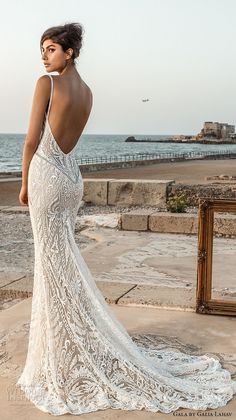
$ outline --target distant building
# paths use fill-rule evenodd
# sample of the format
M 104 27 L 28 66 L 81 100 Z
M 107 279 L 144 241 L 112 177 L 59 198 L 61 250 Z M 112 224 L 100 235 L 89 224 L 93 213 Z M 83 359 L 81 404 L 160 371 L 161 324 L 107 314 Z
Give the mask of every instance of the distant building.
M 198 135 L 198 138 L 212 137 L 217 139 L 228 138 L 232 137 L 235 133 L 235 127 L 236 126 L 225 123 L 213 122 L 208 122 L 205 122 L 203 127 L 201 131 Z

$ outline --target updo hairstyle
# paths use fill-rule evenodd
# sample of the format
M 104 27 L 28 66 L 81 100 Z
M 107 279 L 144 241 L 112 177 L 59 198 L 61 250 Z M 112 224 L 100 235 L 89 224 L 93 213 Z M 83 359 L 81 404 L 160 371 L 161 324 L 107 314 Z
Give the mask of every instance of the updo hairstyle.
M 43 42 L 47 39 L 52 39 L 56 43 L 60 44 L 64 52 L 66 52 L 68 48 L 73 48 L 72 61 L 75 65 L 75 59 L 79 56 L 83 38 L 84 30 L 83 26 L 79 23 L 66 23 L 66 24 L 58 26 L 51 27 L 46 30 L 42 35 L 40 41 L 40 52 L 42 49 Z

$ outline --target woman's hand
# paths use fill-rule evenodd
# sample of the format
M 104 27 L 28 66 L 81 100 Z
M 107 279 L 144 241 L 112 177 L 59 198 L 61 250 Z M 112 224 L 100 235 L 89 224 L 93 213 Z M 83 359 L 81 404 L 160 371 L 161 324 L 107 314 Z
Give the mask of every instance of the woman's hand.
M 20 192 L 19 196 L 19 200 L 21 205 L 28 206 L 28 191 L 26 186 L 22 186 Z

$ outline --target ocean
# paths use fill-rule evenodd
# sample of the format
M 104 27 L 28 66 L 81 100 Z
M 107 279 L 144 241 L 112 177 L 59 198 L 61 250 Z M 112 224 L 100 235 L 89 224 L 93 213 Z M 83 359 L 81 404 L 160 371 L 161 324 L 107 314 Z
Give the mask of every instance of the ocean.
M 162 154 L 171 152 L 176 153 L 183 153 L 193 151 L 203 152 L 208 151 L 216 152 L 220 150 L 224 152 L 228 151 L 236 153 L 236 144 L 232 145 L 227 144 L 223 145 L 195 144 L 168 143 L 164 140 L 160 143 L 143 143 L 125 142 L 125 140 L 130 134 L 115 135 L 111 134 L 102 135 L 102 134 L 97 135 L 84 134 L 80 138 L 75 151 L 75 157 L 79 160 L 80 158 L 114 156 L 119 160 L 119 156 L 158 153 Z M 10 134 L 0 134 L 0 172 L 17 171 L 22 171 L 22 156 L 25 134 Z M 148 135 L 132 134 L 137 140 L 142 139 L 150 139 L 155 140 L 166 139 L 170 137 L 170 135 Z

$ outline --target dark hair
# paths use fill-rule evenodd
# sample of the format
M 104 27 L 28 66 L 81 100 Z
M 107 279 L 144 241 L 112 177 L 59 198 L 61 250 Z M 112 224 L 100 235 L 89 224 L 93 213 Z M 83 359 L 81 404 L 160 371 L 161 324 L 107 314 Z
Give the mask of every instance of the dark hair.
M 60 44 L 64 52 L 66 52 L 68 48 L 72 48 L 73 50 L 72 58 L 73 64 L 75 59 L 79 56 L 82 44 L 82 40 L 84 32 L 83 26 L 79 23 L 66 23 L 66 24 L 58 26 L 51 27 L 46 30 L 42 35 L 40 41 L 40 51 L 42 48 L 43 42 L 47 39 L 52 39 L 56 43 Z

